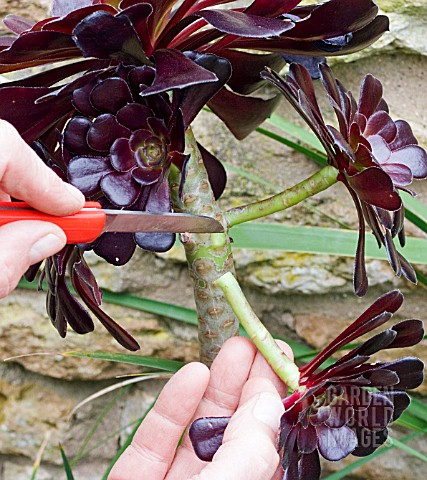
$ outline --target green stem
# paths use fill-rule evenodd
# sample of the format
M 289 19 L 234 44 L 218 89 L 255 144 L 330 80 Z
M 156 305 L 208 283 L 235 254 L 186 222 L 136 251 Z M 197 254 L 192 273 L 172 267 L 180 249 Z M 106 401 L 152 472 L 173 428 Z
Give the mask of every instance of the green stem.
M 215 284 L 221 288 L 238 319 L 257 348 L 262 354 L 279 377 L 293 390 L 298 389 L 300 376 L 298 368 L 280 349 L 271 335 L 256 315 L 246 299 L 235 277 L 229 272 L 218 279 Z
M 222 223 L 225 228 L 224 233 L 201 234 L 191 233 L 182 234 L 180 238 L 185 250 L 191 278 L 194 284 L 194 292 L 198 318 L 200 353 L 200 360 L 209 366 L 227 339 L 238 334 L 238 320 L 220 288 L 213 284 L 215 280 L 227 272 L 234 272 L 234 265 L 231 250 L 230 240 L 222 212 L 214 198 L 201 155 L 190 127 L 186 134 L 186 144 L 187 150 L 190 155 L 182 196 L 179 195 L 180 173 L 172 169 L 169 179 L 171 187 L 172 199 L 175 211 L 181 211 L 187 213 L 212 216 Z
M 313 175 L 294 186 L 282 192 L 264 200 L 235 208 L 229 210 L 224 214 L 229 227 L 245 222 L 263 217 L 288 208 L 293 206 L 310 197 L 328 188 L 337 182 L 338 170 L 334 167 L 330 166 L 326 166 Z

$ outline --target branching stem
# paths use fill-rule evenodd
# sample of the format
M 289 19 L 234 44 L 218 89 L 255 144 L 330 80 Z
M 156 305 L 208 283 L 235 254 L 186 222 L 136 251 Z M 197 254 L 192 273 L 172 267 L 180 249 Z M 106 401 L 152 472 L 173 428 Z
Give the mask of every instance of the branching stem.
M 293 206 L 310 197 L 328 188 L 337 182 L 338 170 L 331 166 L 326 166 L 313 175 L 294 186 L 282 192 L 264 200 L 231 209 L 224 213 L 227 222 L 229 227 L 245 222 L 261 218 L 286 209 Z

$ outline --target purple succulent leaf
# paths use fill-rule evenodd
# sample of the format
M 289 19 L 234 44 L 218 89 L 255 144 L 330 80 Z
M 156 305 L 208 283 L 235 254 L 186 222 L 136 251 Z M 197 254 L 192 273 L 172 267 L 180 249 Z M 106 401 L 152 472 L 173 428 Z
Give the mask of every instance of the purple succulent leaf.
M 207 171 L 209 181 L 211 185 L 214 195 L 215 199 L 218 199 L 222 194 L 225 188 L 227 180 L 227 177 L 225 169 L 221 162 L 212 153 L 205 149 L 202 145 L 198 144 L 198 147 L 203 159 L 203 162 Z
M 108 152 L 116 139 L 122 137 L 129 138 L 131 134 L 130 130 L 119 123 L 114 115 L 106 113 L 98 116 L 92 124 L 88 131 L 87 138 L 87 143 L 93 150 L 101 152 Z
M 384 331 L 372 337 L 360 345 L 353 349 L 344 356 L 338 362 L 344 361 L 357 355 L 364 355 L 368 357 L 381 350 L 389 348 L 393 342 L 398 333 L 391 328 Z
M 381 391 L 382 395 L 388 397 L 393 404 L 393 416 L 391 422 L 393 422 L 398 419 L 405 410 L 410 406 L 411 400 L 409 396 L 406 392 L 400 391 L 391 391 L 387 390 L 382 392 Z
M 388 429 L 386 428 L 379 430 L 372 430 L 365 428 L 361 428 L 359 427 L 355 429 L 358 441 L 358 446 L 353 450 L 352 455 L 360 457 L 367 456 L 372 453 L 385 442 L 388 436 Z
M 76 46 L 69 35 L 58 32 L 44 31 L 42 32 L 34 32 L 28 33 L 17 38 L 9 48 L 0 52 L 0 74 L 50 63 L 58 61 L 66 60 L 81 56 L 81 52 Z
M 344 360 L 342 359 L 336 362 L 331 366 L 326 368 L 320 372 L 316 375 L 312 375 L 310 378 L 311 381 L 315 380 L 320 381 L 324 379 L 330 379 L 336 376 L 340 376 L 344 375 L 347 371 L 351 372 L 357 367 L 369 360 L 369 355 L 355 355 Z
M 100 306 L 102 302 L 102 293 L 98 285 L 95 277 L 84 259 L 83 255 L 79 252 L 78 260 L 73 263 L 71 275 L 72 279 L 74 274 L 74 280 L 79 280 L 81 290 L 86 292 L 85 297 L 91 297 L 95 303 Z
M 297 447 L 297 436 L 300 425 L 296 425 L 292 427 L 283 444 L 282 466 L 285 471 L 285 475 L 284 478 L 288 478 L 290 480 L 297 478 L 298 469 L 298 465 L 297 465 L 299 453 Z
M 325 423 L 328 427 L 335 428 L 339 428 L 348 423 L 348 421 L 352 418 L 354 414 L 354 410 L 352 406 L 344 399 L 337 398 L 330 406 L 331 408 L 331 415 Z
M 134 253 L 136 246 L 132 234 L 128 233 L 106 233 L 101 236 L 94 247 L 94 252 L 99 256 L 105 259 L 109 263 L 116 266 L 121 266 L 126 264 L 130 259 Z
M 416 145 L 418 142 L 414 135 L 410 126 L 407 121 L 401 120 L 396 120 L 395 124 L 397 128 L 397 132 L 396 136 L 392 142 L 390 143 L 390 147 L 392 151 L 397 150 L 407 145 Z
M 21 16 L 11 14 L 6 16 L 3 20 L 4 25 L 11 31 L 17 35 L 19 35 L 25 31 L 30 30 L 35 24 L 35 22 Z
M 393 341 L 387 348 L 405 348 L 413 346 L 419 343 L 424 337 L 424 333 L 423 322 L 419 320 L 415 319 L 402 321 L 390 328 L 397 333 Z
M 71 293 L 65 280 L 65 276 L 60 276 L 57 291 L 56 293 L 58 297 L 57 301 L 61 304 L 61 310 L 71 328 L 78 334 L 85 334 L 94 330 L 94 324 L 89 314 Z
M 289 64 L 295 63 L 303 66 L 309 72 L 310 76 L 313 80 L 320 78 L 320 65 L 325 64 L 327 59 L 323 56 L 314 56 L 296 55 L 288 54 L 284 53 L 281 57 Z M 269 67 L 276 70 L 282 69 L 270 65 L 266 65 Z
M 415 271 L 411 264 L 398 252 L 398 255 L 402 273 L 408 281 L 409 281 L 415 285 L 417 284 L 417 276 Z
M 328 420 L 330 418 L 331 414 L 331 408 L 327 405 L 325 406 L 321 406 L 314 414 L 310 414 L 309 416 L 309 420 L 311 424 L 317 426 L 322 424 Z
M 408 145 L 398 149 L 393 150 L 385 166 L 389 167 L 393 164 L 401 164 L 409 168 L 415 178 L 422 179 L 427 177 L 427 154 L 425 150 L 417 145 Z
M 114 16 L 107 12 L 101 10 L 87 16 L 77 25 L 73 31 L 73 38 L 76 44 L 81 51 L 84 57 L 93 57 L 103 59 L 110 59 L 117 60 L 134 64 L 150 64 L 138 37 L 128 17 L 124 16 Z M 96 42 L 92 41 L 96 37 Z
M 354 265 L 353 282 L 355 294 L 360 297 L 365 295 L 368 289 L 368 280 L 365 263 L 365 222 L 359 199 L 354 191 L 351 188 L 349 191 L 353 198 L 357 210 L 359 226 L 359 230 L 358 241 L 355 256 Z
M 69 112 L 70 108 L 70 102 L 68 98 L 64 97 L 48 102 L 36 105 L 37 99 L 51 91 L 50 88 L 5 87 L 0 89 L 0 117 L 15 126 L 23 138 L 29 143 L 31 143 L 36 140 L 47 131 Z
M 50 320 L 52 324 L 57 331 L 61 338 L 65 338 L 67 331 L 67 323 L 64 316 L 61 308 L 57 301 L 57 297 L 49 290 L 46 296 L 46 310 Z
M 248 97 L 239 95 L 224 88 L 207 104 L 222 121 L 223 121 L 238 140 L 242 140 L 258 127 L 264 120 L 270 116 L 280 102 L 280 96 L 276 96 L 266 100 L 256 97 Z M 245 112 L 245 115 L 236 115 L 236 112 Z
M 374 158 L 379 165 L 381 165 L 389 160 L 391 155 L 391 151 L 387 143 L 383 137 L 379 135 L 373 135 L 368 138 L 369 142 L 372 152 Z
M 108 157 L 96 157 L 76 156 L 70 162 L 68 168 L 68 181 L 77 188 L 84 193 L 86 197 L 91 197 L 100 191 L 100 182 L 103 176 L 112 170 L 109 161 Z
M 159 180 L 162 175 L 162 170 L 160 169 L 136 168 L 132 170 L 132 177 L 139 185 L 144 186 L 148 186 L 153 184 L 159 181 Z
M 131 149 L 129 143 L 129 139 L 125 138 L 117 138 L 114 142 L 110 150 L 110 158 L 111 164 L 114 168 L 116 170 L 120 172 L 125 172 L 130 170 L 135 167 L 135 162 L 134 153 Z
M 235 92 L 244 95 L 251 94 L 264 84 L 264 80 L 260 77 L 260 73 L 266 66 L 274 70 L 278 71 L 284 66 L 285 62 L 282 56 L 278 54 L 266 54 L 262 55 L 229 49 L 222 49 L 217 54 L 227 59 L 232 63 L 232 73 L 227 85 Z
M 322 124 L 323 121 L 319 106 L 318 105 L 314 89 L 314 85 L 308 70 L 304 67 L 298 64 L 292 64 L 289 69 L 290 77 L 295 81 L 299 88 L 303 91 L 317 115 L 318 115 L 318 119 Z
M 92 5 L 93 1 L 91 0 L 52 0 L 52 4 L 51 9 L 52 16 L 59 17 L 65 16 L 75 10 Z
M 215 82 L 209 82 L 188 87 L 179 91 L 180 97 L 179 104 L 182 112 L 185 125 L 188 126 L 194 119 L 203 107 L 225 84 L 229 79 L 232 71 L 230 62 L 226 59 L 210 54 L 203 54 L 196 52 L 186 52 L 185 56 L 208 71 L 214 72 L 218 80 Z
M 148 25 L 148 23 L 153 12 L 153 6 L 146 2 L 132 2 L 135 4 L 124 8 L 125 3 L 121 2 L 120 6 L 121 12 L 117 15 L 118 17 L 125 16 L 129 19 L 139 38 L 141 42 L 144 47 L 151 46 L 151 40 Z
M 398 194 L 394 189 L 392 180 L 382 169 L 375 167 L 370 167 L 354 175 L 346 177 L 351 188 L 356 191 L 360 200 L 369 204 L 391 211 L 397 210 L 401 207 L 402 202 Z
M 301 453 L 306 454 L 312 453 L 317 447 L 317 435 L 316 428 L 312 425 L 308 424 L 307 428 L 299 428 L 297 437 L 297 441 L 298 449 Z
M 222 443 L 224 433 L 231 417 L 205 417 L 195 420 L 191 425 L 189 431 L 189 436 L 196 454 L 202 461 L 211 461 Z
M 312 5 L 310 14 L 300 22 L 296 23 L 289 35 L 293 38 L 304 38 L 306 41 L 311 40 L 320 40 L 344 35 L 347 33 L 357 31 L 370 24 L 374 19 L 378 12 L 378 7 L 370 0 L 331 0 L 320 5 Z
M 373 115 L 368 118 L 366 127 L 363 133 L 365 136 L 378 135 L 382 137 L 388 144 L 393 141 L 397 133 L 397 128 L 395 122 L 391 118 L 387 112 L 379 110 L 381 111 L 376 111 Z
M 385 234 L 383 238 L 383 243 L 385 247 L 389 263 L 394 272 L 396 276 L 400 277 L 402 273 L 400 261 L 400 258 L 393 241 L 390 230 L 385 229 Z
M 90 127 L 93 123 L 86 117 L 77 116 L 72 118 L 66 127 L 63 136 L 63 143 L 65 148 L 74 153 L 80 155 L 84 155 L 94 153 L 92 149 L 88 146 L 86 140 L 86 136 Z
M 356 434 L 349 427 L 345 425 L 339 428 L 330 428 L 323 424 L 317 426 L 318 442 L 320 454 L 326 459 L 332 461 L 338 461 L 348 456 L 355 449 L 358 444 Z
M 290 29 L 295 25 L 291 22 L 273 18 L 268 18 L 236 11 L 215 9 L 211 10 L 206 9 L 196 13 L 196 15 L 203 18 L 211 25 L 220 31 L 228 34 L 252 38 L 259 38 L 274 37 L 279 35 Z
M 133 179 L 131 171 L 127 172 L 117 172 L 113 171 L 108 173 L 107 173 L 101 178 L 100 185 L 102 190 L 110 202 L 117 207 L 128 207 L 136 201 L 141 191 L 141 186 Z
M 147 118 L 153 115 L 153 113 L 150 108 L 144 105 L 137 103 L 129 103 L 122 108 L 117 112 L 116 117 L 119 123 L 129 129 L 135 131 L 133 130 L 145 129 L 148 127 Z
M 414 357 L 404 357 L 406 358 L 399 359 L 392 362 L 388 362 L 381 365 L 380 369 L 391 370 L 396 372 L 400 380 L 398 384 L 394 385 L 394 389 L 399 390 L 404 390 L 413 389 L 419 386 L 423 382 L 424 376 L 423 370 L 424 366 L 423 362 L 419 359 Z
M 342 55 L 357 52 L 369 46 L 381 37 L 389 28 L 389 21 L 387 16 L 378 16 L 370 23 L 365 27 L 353 33 L 352 38 L 345 47 L 338 51 L 331 52 L 327 52 L 319 46 L 317 42 L 309 42 L 302 40 L 296 40 L 282 36 L 281 38 L 261 39 L 241 39 L 233 42 L 233 47 L 245 49 L 251 49 L 271 52 L 275 52 L 283 54 L 284 52 L 297 55 L 322 56 L 326 54 L 330 56 Z
M 90 93 L 90 102 L 96 109 L 102 112 L 115 114 L 121 108 L 129 103 L 133 102 L 133 98 L 127 83 L 122 78 L 108 78 L 97 84 Z
M 159 49 L 154 54 L 156 62 L 156 73 L 154 81 L 152 85 L 142 91 L 140 95 L 145 96 L 167 91 L 176 88 L 183 88 L 195 85 L 213 82 L 217 82 L 218 78 L 215 73 L 199 65 L 180 51 L 173 49 Z
M 358 107 L 358 112 L 363 115 L 367 118 L 371 117 L 377 110 L 379 104 L 382 97 L 383 90 L 381 82 L 372 75 L 368 74 L 363 80 L 361 86 Z
M 393 182 L 396 188 L 404 187 L 411 184 L 413 180 L 413 175 L 411 170 L 408 166 L 401 164 L 393 163 L 389 162 L 391 163 L 386 163 L 382 164 L 383 170 L 389 175 Z
M 382 295 L 362 314 L 348 327 L 315 357 L 300 369 L 301 373 L 301 377 L 305 377 L 314 371 L 328 358 L 342 346 L 359 337 L 367 333 L 386 322 L 391 316 L 391 314 L 397 311 L 403 303 L 403 296 L 400 291 L 394 290 Z
M 0 51 L 4 49 L 6 49 L 12 46 L 12 45 L 16 39 L 16 37 L 14 36 L 1 36 L 0 39 Z
M 91 60 L 84 60 L 75 62 L 54 68 L 31 75 L 19 80 L 7 82 L 8 87 L 16 86 L 25 87 L 48 87 L 53 85 L 68 77 L 72 76 L 81 72 L 93 69 L 97 66 L 98 62 L 99 61 L 90 59 Z
M 283 447 L 283 446 L 287 441 L 289 435 L 293 427 L 296 422 L 295 417 L 295 412 L 292 410 L 286 410 L 283 414 L 280 421 L 280 432 L 278 446 L 279 452 Z
M 135 234 L 135 240 L 138 245 L 145 250 L 159 252 L 165 252 L 171 249 L 175 242 L 176 235 L 172 232 L 168 233 L 158 232 L 139 232 Z M 165 180 L 159 185 L 152 186 L 145 208 L 146 211 L 154 213 L 171 212 L 171 207 L 170 192 L 167 180 Z
M 254 0 L 247 8 L 245 11 L 252 14 L 260 15 L 268 17 L 276 17 L 284 13 L 288 13 L 303 0 Z
M 298 480 L 317 480 L 320 478 L 321 470 L 319 455 L 317 450 L 316 450 L 309 454 L 301 454 L 298 467 Z
M 128 350 L 135 351 L 140 349 L 138 342 L 124 329 L 119 325 L 110 317 L 95 303 L 89 299 L 85 299 L 85 303 L 111 335 L 116 339 L 118 343 Z
M 75 108 L 83 114 L 88 116 L 95 117 L 101 113 L 94 107 L 90 101 L 90 94 L 94 87 L 99 83 L 99 79 L 95 78 L 81 87 L 74 90 L 72 97 L 72 101 Z
M 396 373 L 390 370 L 384 370 L 384 369 L 380 371 L 374 368 L 371 370 L 363 373 L 363 376 L 369 380 L 372 387 L 379 388 L 389 387 L 395 385 L 399 382 L 399 378 Z
M 74 29 L 78 24 L 80 22 L 93 13 L 101 11 L 114 15 L 118 12 L 115 9 L 109 5 L 105 4 L 98 4 L 89 6 L 70 12 L 66 16 L 58 18 L 47 19 L 42 23 L 40 22 L 36 25 L 43 31 L 55 31 L 71 35 Z

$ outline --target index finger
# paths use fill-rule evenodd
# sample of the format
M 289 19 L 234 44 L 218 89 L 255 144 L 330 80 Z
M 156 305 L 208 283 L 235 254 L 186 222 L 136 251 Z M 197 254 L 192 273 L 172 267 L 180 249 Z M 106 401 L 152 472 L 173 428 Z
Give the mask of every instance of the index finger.
M 84 204 L 84 195 L 74 187 L 64 182 L 49 168 L 43 162 L 31 148 L 27 145 L 13 126 L 4 120 L 0 120 L 0 191 L 20 200 L 25 201 L 38 210 L 54 215 L 66 215 L 74 213 L 82 208 Z M 4 194 L 2 200 L 6 199 Z

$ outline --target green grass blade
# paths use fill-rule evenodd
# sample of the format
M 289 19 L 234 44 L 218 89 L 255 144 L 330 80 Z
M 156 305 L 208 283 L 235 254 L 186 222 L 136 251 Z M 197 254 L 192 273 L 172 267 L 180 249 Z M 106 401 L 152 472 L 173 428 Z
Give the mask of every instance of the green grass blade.
M 405 444 L 405 443 L 398 440 L 394 438 L 391 438 L 390 441 L 392 445 L 402 450 L 411 455 L 424 461 L 425 462 L 427 462 L 427 456 L 426 456 L 414 449 Z
M 250 223 L 237 225 L 231 229 L 231 235 L 234 247 L 241 248 L 301 252 L 315 254 L 323 254 L 354 257 L 356 249 L 358 235 L 357 231 L 316 227 L 289 226 L 280 224 L 260 223 Z M 427 264 L 427 240 L 419 238 L 409 237 L 403 253 L 407 260 L 416 264 Z M 366 258 L 387 259 L 385 249 L 379 249 L 373 235 L 366 235 Z
M 135 354 L 113 353 L 100 351 L 96 352 L 74 351 L 67 352 L 63 352 L 62 355 L 72 357 L 81 357 L 105 360 L 113 362 L 123 363 L 135 365 L 142 367 L 148 367 L 175 373 L 184 365 L 184 362 L 153 357 L 146 356 L 142 356 Z
M 327 164 L 327 160 L 325 155 L 317 152 L 298 143 L 296 143 L 288 139 L 274 133 L 259 126 L 256 131 L 260 133 L 281 143 L 286 145 L 294 150 L 304 154 L 309 158 L 313 160 L 318 164 L 323 166 Z
M 74 480 L 74 476 L 73 475 L 71 466 L 69 462 L 61 444 L 60 443 L 59 447 L 61 454 L 63 462 L 63 464 L 66 475 L 67 480 Z
M 273 113 L 267 120 L 267 123 L 283 131 L 287 134 L 293 137 L 309 146 L 314 150 L 319 152 L 323 152 L 323 157 L 326 158 L 324 153 L 324 149 L 321 143 L 314 133 L 307 129 L 299 126 L 296 124 L 277 114 Z
M 163 302 L 133 296 L 126 294 L 115 294 L 114 292 L 104 291 L 103 294 L 103 301 L 114 304 L 145 311 L 158 315 L 163 316 L 184 322 L 189 324 L 196 325 L 197 323 L 197 315 L 195 310 Z

